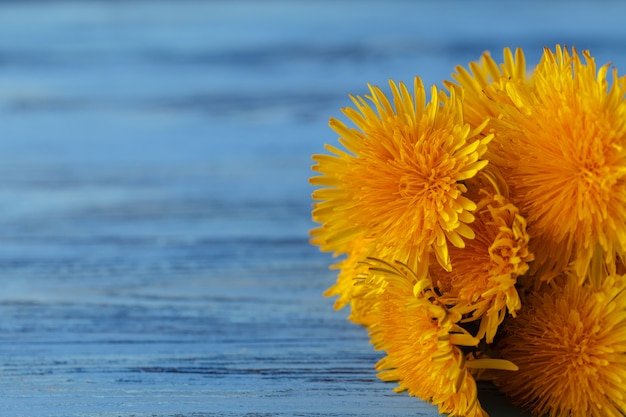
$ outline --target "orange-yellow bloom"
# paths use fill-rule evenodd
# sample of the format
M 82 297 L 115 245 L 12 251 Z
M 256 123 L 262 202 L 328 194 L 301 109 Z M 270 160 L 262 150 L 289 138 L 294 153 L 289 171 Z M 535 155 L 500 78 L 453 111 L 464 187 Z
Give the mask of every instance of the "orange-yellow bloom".
M 415 78 L 413 95 L 404 84 L 391 83 L 392 103 L 379 88 L 370 86 L 370 96 L 352 98 L 356 108 L 347 108 L 342 111 L 357 127 L 351 129 L 337 119 L 331 119 L 330 125 L 340 136 L 339 140 L 345 150 L 326 145 L 331 155 L 314 155 L 316 165 L 312 168 L 321 175 L 311 178 L 311 183 L 320 187 L 312 193 L 316 203 L 313 212 L 313 219 L 322 225 L 313 232 L 313 242 L 323 250 L 345 253 L 347 242 L 358 237 L 372 240 L 372 254 L 379 257 L 399 260 L 410 264 L 424 276 L 428 265 L 428 254 L 432 249 L 443 268 L 450 269 L 448 243 L 458 247 L 464 247 L 464 239 L 472 239 L 474 235 L 470 226 L 476 204 L 464 196 L 467 188 L 460 182 L 476 175 L 488 162 L 482 158 L 492 137 L 479 134 L 483 126 L 472 130 L 463 120 L 463 101 L 453 91 L 449 96 L 433 87 L 430 101 L 426 103 L 426 93 L 420 78 Z
M 465 316 L 464 321 L 481 321 L 476 337 L 480 339 L 484 337 L 487 343 L 491 343 L 507 312 L 514 314 L 522 307 L 516 287 L 518 277 L 526 273 L 528 269 L 528 264 L 533 258 L 528 247 L 530 238 L 526 230 L 526 222 L 517 209 L 501 192 L 495 181 L 491 187 L 485 182 L 474 185 L 468 184 L 470 195 L 476 194 L 480 197 L 475 214 L 476 219 L 472 225 L 476 237 L 467 243 L 465 249 L 453 248 L 450 251 L 452 270 L 448 272 L 434 265 L 430 271 L 442 300 L 448 305 L 455 305 Z M 482 179 L 477 176 L 474 180 Z
M 477 386 L 470 370 L 483 368 L 516 369 L 510 362 L 490 359 L 468 360 L 460 347 L 474 347 L 480 342 L 459 325 L 461 314 L 443 304 L 439 299 L 428 278 L 421 279 L 404 265 L 371 260 L 369 273 L 364 279 L 359 297 L 365 298 L 370 305 L 372 320 L 369 328 L 372 342 L 377 349 L 386 351 L 386 356 L 377 363 L 380 378 L 386 381 L 399 381 L 397 391 L 406 391 L 410 394 L 437 405 L 440 412 L 465 417 L 487 417 L 477 398 Z
M 533 239 L 531 243 L 540 275 L 547 279 L 557 275 L 570 265 L 579 277 L 584 277 L 595 253 L 603 256 L 607 265 L 614 265 L 616 257 L 624 258 L 626 250 L 626 77 L 619 78 L 615 69 L 612 82 L 607 81 L 608 64 L 598 69 L 589 52 L 583 52 L 583 61 L 576 51 L 556 47 L 556 54 L 547 49 L 532 76 L 533 84 L 507 83 L 506 90 L 510 103 L 502 106 L 499 120 L 493 124 L 498 139 L 493 151 L 511 191 L 511 198 L 527 218 Z
M 564 417 L 621 417 L 626 414 L 626 395 L 623 390 L 626 383 L 626 276 L 612 275 L 604 279 L 600 289 L 588 284 L 581 285 L 574 279 L 565 279 L 561 276 L 530 295 L 518 317 L 507 319 L 503 328 L 505 336 L 501 342 L 500 351 L 503 357 L 518 365 L 519 371 L 503 375 L 495 380 L 506 394 L 510 396 L 516 404 L 527 407 L 537 416 Z

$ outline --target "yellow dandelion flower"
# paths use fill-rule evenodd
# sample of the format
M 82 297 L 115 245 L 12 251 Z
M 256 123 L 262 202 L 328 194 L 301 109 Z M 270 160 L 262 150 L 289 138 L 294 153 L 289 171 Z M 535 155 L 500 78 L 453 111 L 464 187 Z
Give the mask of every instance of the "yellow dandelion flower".
M 478 203 L 472 228 L 477 236 L 462 249 L 451 247 L 450 254 L 452 270 L 449 272 L 435 266 L 431 272 L 432 279 L 442 296 L 442 301 L 449 305 L 455 305 L 465 316 L 465 321 L 481 320 L 477 336 L 481 340 L 484 336 L 487 343 L 491 343 L 507 312 L 514 315 L 522 307 L 516 287 L 517 278 L 527 272 L 529 263 L 534 257 L 528 250 L 529 236 L 526 230 L 526 222 L 517 209 L 506 197 L 499 193 L 499 188 L 495 182 L 492 190 L 485 185 L 476 184 L 480 187 L 477 192 L 471 189 L 476 187 L 469 184 L 470 194 L 476 193 L 482 196 Z M 477 176 L 473 180 L 483 179 Z
M 525 84 L 529 83 L 529 78 L 524 55 L 522 49 L 516 49 L 514 54 L 509 48 L 505 48 L 503 52 L 504 63 L 498 64 L 487 51 L 482 55 L 480 61 L 469 63 L 469 70 L 461 66 L 456 66 L 456 72 L 452 74 L 453 81 L 445 80 L 444 84 L 448 90 L 464 93 L 464 118 L 472 126 L 480 126 L 487 118 L 497 118 L 500 112 L 500 103 L 510 101 L 505 93 L 507 84 L 514 82 Z
M 626 276 L 613 275 L 606 278 L 600 288 L 596 289 L 589 285 L 579 285 L 576 280 L 557 278 L 546 285 L 544 289 L 531 293 L 518 317 L 505 320 L 500 348 L 502 356 L 519 366 L 519 371 L 502 376 L 495 381 L 506 394 L 510 396 L 516 404 L 527 407 L 537 416 L 564 417 L 623 417 L 626 413 L 626 395 L 623 390 L 626 383 Z
M 547 48 L 534 72 L 532 85 L 517 83 L 507 84 L 507 93 L 512 103 L 503 106 L 499 121 L 494 122 L 499 144 L 493 148 L 499 155 L 498 161 L 506 161 L 501 168 L 511 190 L 512 199 L 527 218 L 533 239 L 531 243 L 540 275 L 547 279 L 557 275 L 570 264 L 579 277 L 584 277 L 595 253 L 602 253 L 608 266 L 614 264 L 615 257 L 625 258 L 626 248 L 626 77 L 619 78 L 614 68 L 612 83 L 607 80 L 608 64 L 598 69 L 589 52 L 583 52 L 584 62 L 574 49 L 570 52 L 557 46 L 555 54 Z
M 483 126 L 472 130 L 463 120 L 462 100 L 453 92 L 449 96 L 433 87 L 430 102 L 426 103 L 426 93 L 420 79 L 415 77 L 413 95 L 404 84 L 390 82 L 393 105 L 379 88 L 370 86 L 370 96 L 352 98 L 356 108 L 347 108 L 342 111 L 357 127 L 349 128 L 339 120 L 331 119 L 330 125 L 340 136 L 339 140 L 345 151 L 330 145 L 325 146 L 332 155 L 315 155 L 313 169 L 320 174 L 311 178 L 311 184 L 321 187 L 314 191 L 313 198 L 316 202 L 312 218 L 323 226 L 313 232 L 315 242 L 325 251 L 343 252 L 346 242 L 360 236 L 373 241 L 375 256 L 417 262 L 424 276 L 429 258 L 423 255 L 432 249 L 443 267 L 449 269 L 448 243 L 462 248 L 465 239 L 472 239 L 474 235 L 468 224 L 473 221 L 472 211 L 476 208 L 475 203 L 463 196 L 467 188 L 460 182 L 476 175 L 488 162 L 480 157 L 485 153 L 491 136 L 478 135 Z
M 460 347 L 475 346 L 480 342 L 459 325 L 460 314 L 440 303 L 429 279 L 419 279 L 417 275 L 401 264 L 392 265 L 381 261 L 371 261 L 369 273 L 362 284 L 364 288 L 359 296 L 369 298 L 372 314 L 376 318 L 369 327 L 372 342 L 377 349 L 386 351 L 386 356 L 377 363 L 380 378 L 386 381 L 399 381 L 397 391 L 406 391 L 410 394 L 437 405 L 441 413 L 449 413 L 456 416 L 475 417 L 487 416 L 477 398 L 477 386 L 470 370 L 481 368 L 517 369 L 510 362 L 490 359 L 468 360 Z

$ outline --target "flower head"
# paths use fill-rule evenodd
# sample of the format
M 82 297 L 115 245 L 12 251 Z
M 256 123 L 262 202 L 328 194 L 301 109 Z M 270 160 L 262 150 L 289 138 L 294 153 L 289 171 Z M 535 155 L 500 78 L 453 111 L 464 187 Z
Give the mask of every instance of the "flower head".
M 369 327 L 372 342 L 377 349 L 386 351 L 386 356 L 377 363 L 380 378 L 386 381 L 399 381 L 398 391 L 406 391 L 438 406 L 439 412 L 468 417 L 479 417 L 486 416 L 478 401 L 476 384 L 471 370 L 482 368 L 517 369 L 507 361 L 487 359 L 468 360 L 461 347 L 475 347 L 480 342 L 459 325 L 461 314 L 445 306 L 438 298 L 429 279 L 420 279 L 404 265 L 398 263 L 394 265 L 378 260 L 370 260 L 370 271 L 362 283 L 364 287 L 359 296 L 368 300 L 373 319 Z
M 583 53 L 584 62 L 576 51 L 558 48 L 555 53 L 546 48 L 541 61 L 534 71 L 532 84 L 510 83 L 506 88 L 510 103 L 502 106 L 499 120 L 493 124 L 497 132 L 498 146 L 494 147 L 494 152 L 499 154 L 498 163 L 510 187 L 512 199 L 527 218 L 533 238 L 532 243 L 541 275 L 548 279 L 558 274 L 570 264 L 579 277 L 584 277 L 595 253 L 601 253 L 608 265 L 613 264 L 616 256 L 623 258 L 626 250 L 626 77 L 618 78 L 614 69 L 612 84 L 607 81 L 608 65 L 598 69 L 588 51 Z
M 311 183 L 321 187 L 314 191 L 313 198 L 317 200 L 313 212 L 313 219 L 322 225 L 313 232 L 315 243 L 325 250 L 343 253 L 347 242 L 359 236 L 373 240 L 371 253 L 378 257 L 390 258 L 419 265 L 420 275 L 424 275 L 428 264 L 428 253 L 433 250 L 439 263 L 446 269 L 450 268 L 447 242 L 462 248 L 465 239 L 471 239 L 474 235 L 468 224 L 474 219 L 471 213 L 476 207 L 475 203 L 464 196 L 467 188 L 460 182 L 476 175 L 488 162 L 480 158 L 486 151 L 490 136 L 479 134 L 483 126 L 473 130 L 463 120 L 462 101 L 453 91 L 449 96 L 433 87 L 430 102 L 426 103 L 426 93 L 420 79 L 415 77 L 413 95 L 404 84 L 391 83 L 393 105 L 379 88 L 370 86 L 370 96 L 352 98 L 356 108 L 345 108 L 344 113 L 357 127 L 349 128 L 337 119 L 331 119 L 330 125 L 340 136 L 339 140 L 345 151 L 329 145 L 325 147 L 333 155 L 314 155 L 315 164 L 313 169 L 321 175 L 311 178 Z
M 496 379 L 497 384 L 519 405 L 526 406 L 536 415 L 548 415 L 552 417 L 620 417 L 626 414 L 626 396 L 623 391 L 626 380 L 626 277 L 613 275 L 605 278 L 601 287 L 597 289 L 588 284 L 580 285 L 574 280 L 561 276 L 548 284 L 540 291 L 531 293 L 518 317 L 505 321 L 503 338 L 500 347 L 502 356 L 519 366 L 519 371 L 507 374 Z
M 501 192 L 494 176 L 491 187 L 488 181 L 479 181 L 488 175 L 480 175 L 468 182 L 469 194 L 481 195 L 475 214 L 476 219 L 472 225 L 476 237 L 467 243 L 465 249 L 451 248 L 450 253 L 452 268 L 449 272 L 435 266 L 431 267 L 431 276 L 444 302 L 448 305 L 454 305 L 463 313 L 465 321 L 481 321 L 476 337 L 480 339 L 486 336 L 486 342 L 491 343 L 507 312 L 514 315 L 522 307 L 516 287 L 518 277 L 526 273 L 533 256 L 529 251 L 529 236 L 526 230 L 526 222 L 517 209 Z

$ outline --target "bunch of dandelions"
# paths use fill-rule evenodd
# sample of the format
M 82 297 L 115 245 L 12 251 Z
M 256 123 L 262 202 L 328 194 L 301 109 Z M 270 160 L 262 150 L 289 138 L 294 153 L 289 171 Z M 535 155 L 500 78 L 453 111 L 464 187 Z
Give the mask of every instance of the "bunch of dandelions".
M 327 154 L 314 155 L 313 219 L 320 225 L 310 233 L 314 244 L 339 256 L 337 281 L 325 294 L 337 297 L 336 309 L 350 305 L 350 320 L 367 328 L 374 347 L 386 353 L 376 366 L 381 380 L 398 382 L 398 389 L 437 405 L 442 413 L 466 417 L 487 416 L 477 397 L 476 380 L 491 380 L 517 405 L 528 408 L 533 414 L 557 417 L 620 417 L 626 414 L 626 398 L 622 388 L 626 382 L 626 275 L 623 261 L 626 250 L 626 81 L 614 68 L 608 81 L 609 65 L 598 68 L 589 53 L 557 47 L 554 52 L 546 48 L 539 64 L 528 72 L 522 51 L 504 50 L 504 62 L 497 64 L 487 53 L 467 68 L 457 67 L 444 89 L 432 88 L 429 95 L 417 76 L 410 91 L 406 84 L 390 82 L 391 96 L 371 85 L 366 97 L 351 97 L 355 106 L 342 109 L 352 126 L 331 118 L 330 126 L 339 136 L 339 146 L 326 145 Z

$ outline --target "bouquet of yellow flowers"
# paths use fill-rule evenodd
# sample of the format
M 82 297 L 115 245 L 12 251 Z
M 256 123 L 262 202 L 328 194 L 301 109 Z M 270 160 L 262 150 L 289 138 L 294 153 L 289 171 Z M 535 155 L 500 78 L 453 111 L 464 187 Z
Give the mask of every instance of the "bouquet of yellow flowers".
M 379 87 L 369 86 L 370 95 L 351 97 L 355 106 L 342 109 L 352 126 L 332 117 L 329 125 L 339 136 L 339 146 L 326 145 L 327 154 L 314 155 L 313 220 L 320 225 L 311 232 L 312 243 L 339 256 L 337 281 L 325 294 L 337 297 L 335 308 L 350 306 L 349 320 L 367 328 L 373 346 L 386 354 L 376 365 L 381 380 L 398 382 L 397 389 L 437 405 L 440 412 L 462 417 L 487 417 L 477 398 L 476 380 L 490 380 L 516 404 L 541 417 L 621 417 L 626 414 L 626 195 L 626 80 L 608 65 L 597 67 L 591 54 L 557 46 L 554 51 L 546 48 L 538 66 L 528 72 L 522 50 L 505 49 L 500 65 L 487 53 L 467 68 L 459 66 L 441 88 L 433 86 L 428 94 L 418 76 L 411 87 L 391 81 L 387 96 Z

